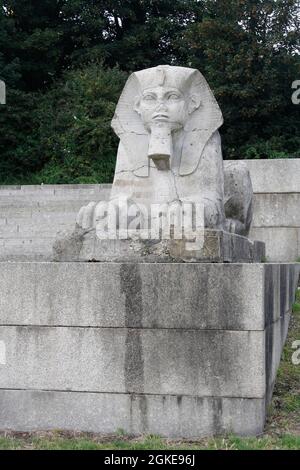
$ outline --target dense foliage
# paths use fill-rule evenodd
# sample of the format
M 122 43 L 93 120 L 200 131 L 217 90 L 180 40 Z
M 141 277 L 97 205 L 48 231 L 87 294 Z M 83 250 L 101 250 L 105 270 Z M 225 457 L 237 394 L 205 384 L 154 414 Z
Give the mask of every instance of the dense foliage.
M 134 70 L 165 63 L 198 68 L 206 77 L 218 100 L 225 118 L 225 124 L 221 130 L 225 158 L 279 158 L 300 156 L 300 107 L 291 102 L 291 83 L 300 78 L 300 11 L 299 0 L 42 0 L 9 0 L 0 2 L 0 77 L 7 84 L 7 105 L 0 108 L 0 179 L 2 183 L 31 182 L 110 182 L 112 177 L 117 146 L 117 140 L 110 129 L 110 123 L 119 94 L 129 73 Z

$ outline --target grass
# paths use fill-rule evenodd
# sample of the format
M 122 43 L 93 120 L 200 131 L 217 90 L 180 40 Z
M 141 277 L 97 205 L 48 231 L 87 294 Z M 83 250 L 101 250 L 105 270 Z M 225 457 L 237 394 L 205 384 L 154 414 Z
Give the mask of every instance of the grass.
M 106 437 L 95 435 L 69 433 L 57 431 L 46 433 L 18 433 L 3 435 L 0 439 L 0 449 L 3 450 L 267 450 L 280 449 L 285 450 L 300 449 L 300 436 L 289 434 L 284 434 L 279 436 L 273 435 L 267 435 L 256 438 L 241 438 L 234 436 L 230 436 L 222 438 L 216 438 L 202 439 L 195 441 L 191 441 L 183 440 L 179 441 L 163 439 L 158 436 L 142 436 L 138 438 L 111 436 Z
M 295 351 L 292 347 L 293 342 L 300 339 L 300 290 L 298 290 L 290 325 L 287 341 L 282 356 L 280 367 L 278 371 L 275 389 L 264 434 L 258 437 L 242 438 L 234 436 L 200 439 L 196 441 L 163 439 L 158 436 L 142 436 L 135 438 L 126 435 L 122 430 L 118 430 L 114 436 L 106 436 L 84 433 L 74 433 L 58 431 L 39 433 L 0 433 L 0 450 L 10 449 L 45 450 L 203 450 L 280 450 L 300 450 L 300 365 L 292 364 L 292 356 Z
M 300 365 L 293 364 L 292 357 L 295 352 L 293 345 L 295 341 L 300 340 L 300 290 L 298 289 L 296 296 L 296 300 L 293 306 L 293 312 L 290 324 L 288 337 L 282 354 L 281 363 L 277 375 L 276 383 L 268 422 L 267 429 L 272 430 L 276 430 L 290 432 L 299 437 L 300 435 Z

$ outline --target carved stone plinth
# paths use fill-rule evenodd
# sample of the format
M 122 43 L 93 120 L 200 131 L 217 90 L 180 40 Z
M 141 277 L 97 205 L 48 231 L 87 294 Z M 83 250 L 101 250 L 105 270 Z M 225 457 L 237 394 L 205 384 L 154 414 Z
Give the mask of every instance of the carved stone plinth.
M 61 261 L 137 262 L 208 262 L 212 263 L 237 262 L 262 262 L 265 256 L 265 244 L 258 241 L 253 242 L 245 237 L 219 230 L 211 230 L 207 229 L 197 232 L 197 238 L 170 239 L 160 240 L 150 239 L 144 240 L 137 236 L 126 240 L 99 240 L 94 229 L 85 232 L 78 227 L 70 236 L 57 241 L 54 247 L 54 261 Z

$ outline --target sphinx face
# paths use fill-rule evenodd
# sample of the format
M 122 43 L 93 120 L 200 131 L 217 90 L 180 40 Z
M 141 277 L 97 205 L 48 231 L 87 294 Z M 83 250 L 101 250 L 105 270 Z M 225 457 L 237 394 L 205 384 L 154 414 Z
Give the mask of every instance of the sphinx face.
M 146 129 L 150 130 L 157 124 L 166 125 L 172 131 L 177 130 L 182 128 L 187 120 L 189 111 L 188 108 L 188 103 L 181 91 L 174 87 L 157 86 L 159 87 L 150 88 L 143 92 L 142 97 L 137 100 L 135 109 L 139 114 Z
M 169 170 L 171 167 L 171 160 L 174 155 L 173 132 L 177 130 L 183 129 L 187 121 L 189 115 L 200 106 L 200 96 L 191 95 L 187 98 L 178 88 L 164 85 L 160 85 L 152 88 L 148 88 L 143 92 L 141 97 L 137 98 L 135 104 L 135 110 L 140 116 L 145 128 L 147 129 L 150 135 L 148 153 L 148 157 L 153 160 L 156 166 L 159 170 Z

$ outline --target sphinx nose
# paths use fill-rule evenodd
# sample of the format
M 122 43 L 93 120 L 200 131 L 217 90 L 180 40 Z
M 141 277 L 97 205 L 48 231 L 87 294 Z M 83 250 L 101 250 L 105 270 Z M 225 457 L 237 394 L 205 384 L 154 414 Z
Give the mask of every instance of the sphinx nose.
M 160 110 L 166 110 L 167 108 L 166 103 L 164 101 L 160 101 L 157 105 L 157 109 Z

